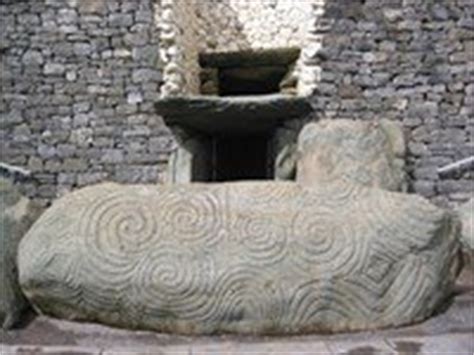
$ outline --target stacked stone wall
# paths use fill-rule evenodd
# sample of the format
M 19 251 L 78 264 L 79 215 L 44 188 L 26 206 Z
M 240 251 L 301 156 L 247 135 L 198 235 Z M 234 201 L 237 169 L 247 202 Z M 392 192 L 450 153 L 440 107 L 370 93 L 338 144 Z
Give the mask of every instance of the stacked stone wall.
M 320 68 L 319 84 L 311 97 L 318 118 L 343 118 L 369 120 L 385 118 L 402 122 L 407 140 L 407 168 L 411 183 L 411 190 L 442 204 L 467 200 L 474 192 L 473 171 L 468 171 L 440 179 L 436 168 L 474 154 L 474 2 L 469 0 L 333 0 L 326 3 L 323 17 L 316 21 L 312 34 L 315 38 L 316 49 L 309 61 Z
M 1 22 L 0 40 L 1 62 L 0 139 L 1 160 L 31 170 L 34 178 L 22 185 L 28 195 L 46 202 L 71 189 L 105 180 L 124 182 L 145 182 L 156 183 L 162 179 L 168 152 L 174 143 L 161 118 L 154 113 L 153 102 L 158 98 L 162 75 L 159 53 L 159 30 L 154 19 L 155 5 L 152 0 L 36 0 L 22 1 L 4 0 L 0 2 Z
M 168 155 L 176 145 L 161 118 L 154 113 L 153 103 L 159 98 L 160 88 L 165 80 L 168 55 L 181 56 L 181 60 L 196 60 L 196 52 L 186 43 L 173 47 L 173 36 L 167 38 L 162 15 L 168 1 L 145 0 L 0 0 L 0 54 L 1 58 L 0 141 L 0 160 L 33 171 L 33 179 L 23 184 L 24 193 L 46 203 L 71 189 L 107 180 L 130 183 L 137 182 L 157 183 L 164 180 Z M 311 90 L 310 98 L 317 118 L 344 118 L 368 120 L 386 118 L 402 122 L 408 143 L 407 162 L 411 190 L 442 204 L 467 200 L 473 191 L 473 172 L 468 172 L 441 179 L 436 172 L 437 167 L 474 154 L 474 3 L 470 0 L 327 0 L 325 4 L 315 0 L 320 6 L 308 28 L 302 56 Z M 199 23 L 190 21 L 198 10 L 193 2 L 174 1 L 182 6 L 171 34 L 175 35 L 187 30 L 186 41 L 199 43 L 193 48 L 211 48 L 198 37 Z M 262 6 L 278 6 L 279 2 L 261 1 Z M 193 72 L 184 70 L 185 75 L 197 78 Z
M 226 52 L 252 49 L 257 50 L 291 47 L 308 48 L 311 52 L 314 48 L 307 45 L 309 29 L 313 25 L 312 21 L 322 15 L 324 0 L 306 0 L 302 1 L 284 0 L 162 0 L 158 16 L 162 32 L 162 56 L 165 67 L 164 84 L 161 91 L 164 96 L 191 95 L 199 94 L 199 69 L 198 59 L 199 53 Z M 299 82 L 298 93 L 303 95 L 308 93 L 314 86 L 315 79 L 314 70 L 310 63 L 304 62 L 304 53 L 298 64 Z
M 205 4 L 206 2 L 196 2 L 193 0 L 162 0 L 159 6 L 156 7 L 156 14 L 157 22 L 161 30 L 160 33 L 161 44 L 160 49 L 160 57 L 163 64 L 164 71 L 163 80 L 164 84 L 161 88 L 161 96 L 195 95 L 199 94 L 200 83 L 199 78 L 200 67 L 199 64 L 199 43 L 204 40 L 199 36 L 198 25 L 196 17 L 196 10 L 199 3 Z

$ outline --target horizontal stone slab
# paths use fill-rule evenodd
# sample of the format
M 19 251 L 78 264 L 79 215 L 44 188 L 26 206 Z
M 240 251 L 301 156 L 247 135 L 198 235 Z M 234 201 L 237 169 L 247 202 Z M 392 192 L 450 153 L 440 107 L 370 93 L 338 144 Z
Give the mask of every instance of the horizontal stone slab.
M 301 49 L 294 47 L 289 48 L 282 48 L 255 50 L 229 51 L 225 52 L 203 53 L 199 54 L 199 63 L 201 67 L 227 68 L 234 67 L 251 67 L 271 65 L 289 65 L 296 61 L 299 57 Z
M 265 132 L 273 128 L 282 121 L 298 118 L 309 114 L 312 109 L 309 103 L 305 98 L 279 94 L 269 95 L 221 97 L 205 96 L 173 97 L 159 99 L 155 105 L 156 112 L 164 117 L 165 122 L 170 126 L 177 125 L 208 134 L 225 134 L 254 133 Z
M 18 256 L 20 283 L 25 294 L 40 312 L 65 319 L 94 321 L 130 329 L 142 329 L 191 334 L 206 334 L 228 332 L 262 334 L 283 334 L 350 331 L 402 325 L 421 321 L 434 313 L 450 293 L 458 271 L 458 252 L 457 227 L 450 215 L 420 197 L 367 188 L 353 184 L 337 183 L 308 188 L 289 182 L 242 182 L 222 184 L 190 184 L 163 186 L 127 186 L 104 184 L 79 190 L 58 200 L 46 211 L 21 242 Z

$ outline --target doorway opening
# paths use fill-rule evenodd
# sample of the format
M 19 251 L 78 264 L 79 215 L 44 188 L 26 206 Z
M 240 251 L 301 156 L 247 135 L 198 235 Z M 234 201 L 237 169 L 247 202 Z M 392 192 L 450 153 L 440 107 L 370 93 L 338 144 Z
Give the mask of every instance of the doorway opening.
M 296 94 L 297 83 L 296 64 L 300 54 L 300 48 L 280 48 L 268 50 L 250 50 L 233 52 L 213 53 L 204 53 L 200 55 L 200 65 L 201 69 L 200 76 L 200 93 L 204 95 L 227 96 L 256 95 L 264 95 L 281 93 Z
M 267 136 L 222 136 L 212 138 L 212 168 L 211 181 L 218 182 L 244 180 L 256 180 L 269 179 L 273 178 L 273 163 L 269 161 L 271 145 L 271 139 Z
M 259 133 L 260 134 L 240 135 L 218 135 L 200 139 L 198 144 L 193 148 L 192 179 L 193 182 L 223 182 L 245 180 L 258 180 L 273 179 L 274 174 L 273 161 L 273 139 L 272 135 Z

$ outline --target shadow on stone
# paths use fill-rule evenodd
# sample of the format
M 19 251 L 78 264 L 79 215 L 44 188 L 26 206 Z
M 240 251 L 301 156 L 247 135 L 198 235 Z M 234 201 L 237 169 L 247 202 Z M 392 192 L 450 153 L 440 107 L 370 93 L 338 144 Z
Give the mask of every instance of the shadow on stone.
M 360 347 L 352 349 L 345 354 L 347 355 L 374 355 L 378 353 L 379 351 L 378 349 L 371 346 L 362 346 L 364 347 Z
M 409 342 L 401 341 L 399 342 L 395 342 L 396 348 L 395 350 L 397 351 L 399 355 L 416 355 L 421 353 L 422 344 L 415 342 Z

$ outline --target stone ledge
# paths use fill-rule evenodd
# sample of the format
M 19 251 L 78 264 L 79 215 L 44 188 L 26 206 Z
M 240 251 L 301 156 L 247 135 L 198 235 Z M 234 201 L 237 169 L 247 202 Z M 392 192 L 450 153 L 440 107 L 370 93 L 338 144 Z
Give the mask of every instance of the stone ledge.
M 313 354 L 321 355 L 350 354 L 391 354 L 395 355 L 404 354 L 422 355 L 443 354 L 471 354 L 474 350 L 472 334 L 452 333 L 435 336 L 420 336 L 388 338 L 375 336 L 367 339 L 326 341 L 301 341 L 284 338 L 256 341 L 238 341 L 214 342 L 208 340 L 204 342 L 198 341 L 184 345 L 141 346 L 135 347 L 118 347 L 94 348 L 79 346 L 7 346 L 1 345 L 1 355 L 115 355 L 119 354 L 134 355 L 185 355 L 192 354 L 196 355 L 221 354 L 231 355 L 242 354 L 253 354 L 272 355 L 286 354 L 290 355 Z
M 306 98 L 277 94 L 272 95 L 215 97 L 210 96 L 170 97 L 161 99 L 155 103 L 156 112 L 164 117 L 166 123 L 170 126 L 178 125 L 208 134 L 215 134 L 232 132 L 234 134 L 256 133 L 268 131 L 282 121 L 305 116 L 311 112 L 312 108 Z
M 206 53 L 200 54 L 199 61 L 201 67 L 227 68 L 236 67 L 253 67 L 263 65 L 288 65 L 296 61 L 299 57 L 300 53 L 300 49 L 295 47 L 290 47 L 288 48 L 282 48 L 259 50 L 249 50 L 225 52 Z

